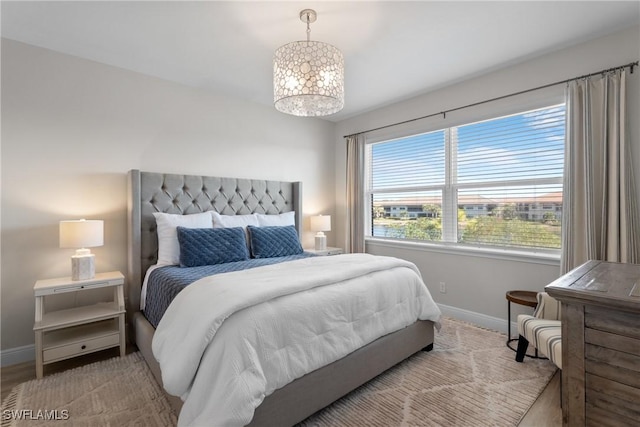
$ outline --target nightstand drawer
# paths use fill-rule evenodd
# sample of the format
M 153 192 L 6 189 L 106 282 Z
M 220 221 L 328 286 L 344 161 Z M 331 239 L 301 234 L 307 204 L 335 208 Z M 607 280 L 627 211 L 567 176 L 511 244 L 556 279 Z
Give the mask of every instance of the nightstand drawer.
M 48 363 L 63 359 L 112 347 L 118 346 L 120 343 L 120 336 L 118 332 L 111 334 L 111 335 L 80 341 L 70 344 L 50 348 L 43 351 L 43 362 Z
M 325 249 L 321 250 L 309 249 L 305 249 L 305 252 L 308 252 L 314 254 L 318 256 L 326 256 L 339 255 L 344 253 L 343 249 L 342 248 L 332 247 L 328 247 Z
M 332 248 L 326 250 L 326 255 L 330 256 L 334 255 L 338 255 L 343 254 L 343 250 L 340 248 Z

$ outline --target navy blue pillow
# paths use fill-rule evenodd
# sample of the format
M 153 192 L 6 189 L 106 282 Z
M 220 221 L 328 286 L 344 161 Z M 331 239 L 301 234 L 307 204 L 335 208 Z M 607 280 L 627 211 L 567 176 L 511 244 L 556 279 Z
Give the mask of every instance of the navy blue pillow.
M 231 262 L 247 260 L 249 257 L 244 229 L 240 227 L 226 228 L 193 228 L 177 227 L 177 232 L 180 249 L 180 267 L 190 267 L 219 264 Z
M 251 245 L 251 253 L 254 258 L 266 258 L 279 257 L 299 254 L 303 253 L 297 232 L 294 226 L 273 226 L 257 227 L 249 225 L 248 227 Z

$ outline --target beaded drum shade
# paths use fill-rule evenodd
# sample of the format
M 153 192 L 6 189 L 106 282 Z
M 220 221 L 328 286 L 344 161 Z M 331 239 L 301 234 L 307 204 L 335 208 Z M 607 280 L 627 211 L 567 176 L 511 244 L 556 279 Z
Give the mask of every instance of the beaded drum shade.
M 316 14 L 313 10 L 307 9 L 300 12 L 300 19 L 307 24 L 307 41 L 298 41 L 287 44 L 277 49 L 274 56 L 274 104 L 277 110 L 289 114 L 300 116 L 323 116 L 335 113 L 341 110 L 344 105 L 344 59 L 342 53 L 335 47 L 329 44 L 310 40 L 310 23 L 316 21 Z

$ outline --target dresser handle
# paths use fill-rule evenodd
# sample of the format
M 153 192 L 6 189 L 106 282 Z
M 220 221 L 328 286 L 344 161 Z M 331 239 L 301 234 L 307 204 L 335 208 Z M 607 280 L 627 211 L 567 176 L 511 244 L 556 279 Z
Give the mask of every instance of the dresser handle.
M 81 347 L 81 351 L 82 350 L 86 349 L 86 345 L 82 345 Z

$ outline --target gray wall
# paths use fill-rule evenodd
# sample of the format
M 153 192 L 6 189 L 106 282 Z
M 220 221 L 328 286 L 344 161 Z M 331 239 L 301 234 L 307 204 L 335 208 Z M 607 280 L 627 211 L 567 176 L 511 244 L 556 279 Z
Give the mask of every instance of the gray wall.
M 269 107 L 208 93 L 155 78 L 4 39 L 2 43 L 2 258 L 1 262 L 2 298 L 2 350 L 14 349 L 33 344 L 34 301 L 32 288 L 36 280 L 70 275 L 70 257 L 74 250 L 58 248 L 58 221 L 65 219 L 89 218 L 105 220 L 105 245 L 95 249 L 97 271 L 119 270 L 126 273 L 126 172 L 133 168 L 151 171 L 299 181 L 303 182 L 305 224 L 302 239 L 306 247 L 313 247 L 313 233 L 308 230 L 308 216 L 317 213 L 334 214 L 334 124 L 323 120 L 298 118 L 280 113 Z M 13 354 L 3 351 L 3 360 Z M 335 233 L 328 232 L 330 244 Z
M 635 28 L 516 65 L 338 123 L 290 117 L 263 106 L 202 91 L 147 76 L 3 39 L 2 44 L 2 85 L 1 234 L 2 360 L 33 354 L 33 284 L 37 279 L 64 276 L 70 273 L 69 257 L 73 251 L 58 248 L 58 220 L 84 217 L 105 220 L 105 246 L 95 249 L 98 271 L 118 269 L 126 272 L 126 171 L 133 168 L 154 171 L 304 181 L 304 218 L 317 213 L 334 214 L 333 231 L 328 233 L 329 244 L 343 246 L 345 198 L 345 147 L 342 135 L 435 112 L 635 60 L 640 57 L 639 30 Z M 523 259 L 502 259 L 385 245 L 368 245 L 369 252 L 398 256 L 414 261 L 419 266 L 437 302 L 472 313 L 476 320 L 485 316 L 487 324 L 506 317 L 504 291 L 515 288 L 538 290 L 559 275 L 558 263 Z M 640 117 L 640 70 L 631 76 L 628 102 L 630 117 Z M 636 167 L 640 165 L 640 120 L 630 121 Z M 494 111 L 483 109 L 448 116 L 451 121 L 488 115 Z M 526 97 L 495 106 L 496 111 L 532 101 Z M 313 233 L 304 232 L 303 245 L 313 246 Z M 447 282 L 447 294 L 438 293 L 439 281 Z M 554 96 L 553 91 L 531 97 Z
M 346 151 L 343 136 L 365 130 L 422 116 L 570 78 L 638 60 L 640 56 L 640 29 L 636 27 L 578 45 L 560 50 L 447 87 L 340 122 L 336 129 L 336 236 L 344 235 L 345 213 L 345 177 Z M 368 252 L 405 258 L 417 263 L 436 302 L 455 308 L 452 312 L 489 326 L 506 328 L 506 308 L 505 291 L 512 289 L 540 290 L 559 275 L 559 262 L 504 256 L 486 257 L 482 254 L 460 253 L 451 250 L 439 251 L 413 245 L 371 243 L 366 246 Z M 522 108 L 534 107 L 538 104 L 563 97 L 564 86 L 560 85 L 550 89 L 448 114 L 445 121 L 442 116 L 370 134 L 369 138 L 378 139 L 478 120 Z M 631 140 L 638 184 L 637 189 L 640 198 L 640 96 L 640 68 L 628 78 L 628 110 Z M 447 293 L 439 293 L 439 282 L 446 282 Z

